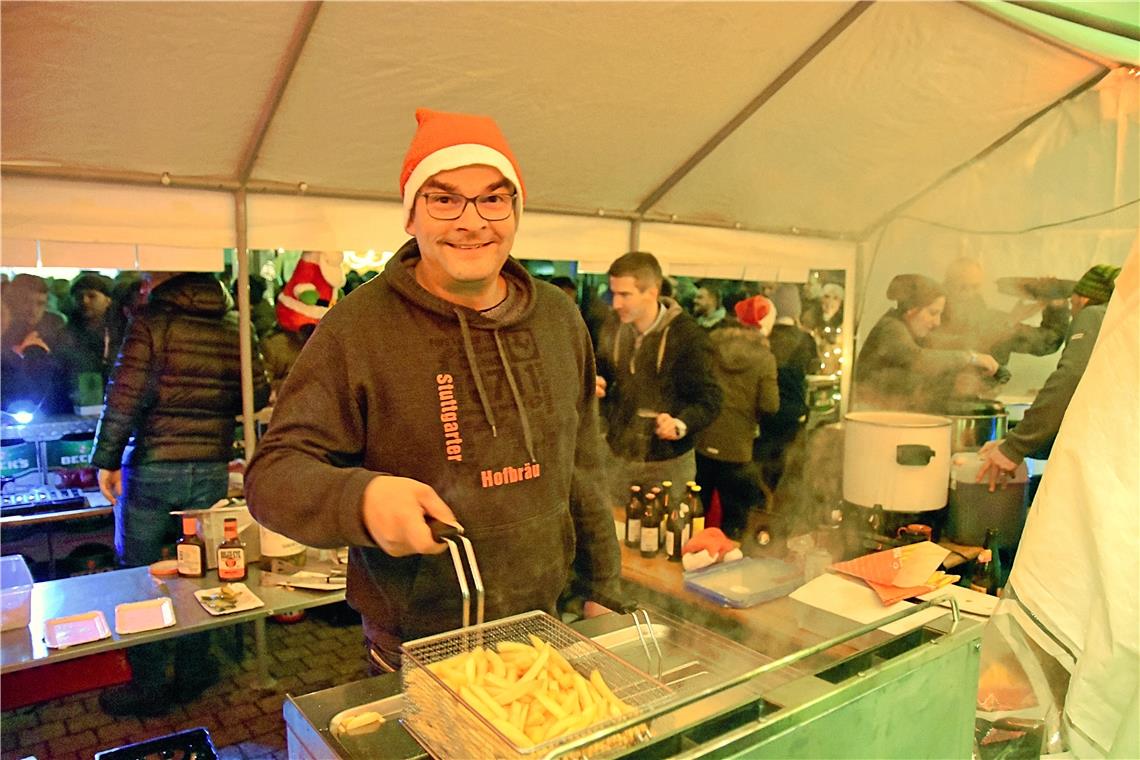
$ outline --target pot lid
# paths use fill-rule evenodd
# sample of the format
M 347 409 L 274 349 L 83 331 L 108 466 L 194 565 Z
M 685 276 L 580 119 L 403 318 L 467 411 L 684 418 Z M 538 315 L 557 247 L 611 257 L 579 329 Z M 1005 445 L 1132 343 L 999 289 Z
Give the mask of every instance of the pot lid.
M 943 410 L 945 414 L 956 416 L 988 416 L 1001 415 L 1007 413 L 1004 404 L 998 400 L 978 397 L 958 397 L 947 400 Z
M 946 417 L 919 413 L 895 411 L 864 411 L 862 412 L 851 412 L 845 415 L 845 421 L 852 423 L 860 423 L 893 428 L 927 428 L 948 427 L 952 421 Z

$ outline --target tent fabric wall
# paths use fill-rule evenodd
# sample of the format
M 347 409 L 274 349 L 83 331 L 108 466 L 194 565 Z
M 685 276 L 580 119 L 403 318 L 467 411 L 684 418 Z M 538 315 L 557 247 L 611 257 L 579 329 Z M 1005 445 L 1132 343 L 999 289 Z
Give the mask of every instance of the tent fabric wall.
M 981 261 L 987 273 L 986 300 L 992 308 L 1007 309 L 1015 306 L 1015 299 L 997 294 L 993 281 L 1004 276 L 1052 276 L 1077 280 L 1094 263 L 1122 264 L 1138 233 L 1140 186 L 1140 78 L 1120 68 L 1086 92 L 1059 105 L 1002 146 L 922 196 L 903 213 L 885 224 L 862 248 L 860 263 L 861 299 L 858 305 L 858 336 L 863 339 L 881 315 L 893 305 L 885 299 L 886 286 L 895 274 L 914 271 L 942 281 L 947 264 L 961 256 Z M 1013 379 L 1002 391 L 1015 396 L 1037 389 L 1056 365 L 1057 356 L 1037 357 L 1015 354 L 1010 367 Z
M 1040 489 L 1029 514 L 1010 581 L 1020 599 L 1041 624 L 1077 658 L 1065 701 L 1065 720 L 1076 757 L 1140 757 L 1137 700 L 1140 689 L 1140 607 L 1137 582 L 1140 574 L 1140 428 L 1140 257 L 1134 252 L 1120 275 L 1092 355 L 1067 410 Z
M 3 204 L 0 227 L 5 238 L 84 243 L 146 244 L 218 249 L 233 247 L 235 242 L 233 197 L 231 193 L 155 186 L 151 187 L 130 185 L 4 176 L 1 185 Z M 115 266 L 92 261 L 90 266 Z

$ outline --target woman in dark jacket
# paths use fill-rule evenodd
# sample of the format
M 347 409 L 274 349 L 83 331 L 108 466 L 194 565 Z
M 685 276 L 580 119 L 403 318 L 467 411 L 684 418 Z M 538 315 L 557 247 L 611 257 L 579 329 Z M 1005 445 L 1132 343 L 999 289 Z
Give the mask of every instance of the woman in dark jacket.
M 965 367 L 973 367 L 986 376 L 992 376 L 999 366 L 992 356 L 969 351 L 932 349 L 925 346 L 924 340 L 939 323 L 947 299 L 939 284 L 929 278 L 915 274 L 902 274 L 895 277 L 888 286 L 887 297 L 898 305 L 882 317 L 869 334 L 858 356 L 854 371 L 854 404 L 855 408 L 906 411 L 931 411 L 936 409 L 950 384 L 946 380 Z
M 721 529 L 731 538 L 739 539 L 747 525 L 749 508 L 761 503 L 758 473 L 751 466 L 753 441 L 764 433 L 759 425 L 762 415 L 777 412 L 780 403 L 776 360 L 768 346 L 766 335 L 760 326 L 771 308 L 771 302 L 762 296 L 755 296 L 735 305 L 740 326 L 721 327 L 709 334 L 714 351 L 713 373 L 724 394 L 720 412 L 709 427 L 698 433 L 696 441 L 697 481 L 708 499 L 715 490 L 719 493 L 722 513 Z
M 148 302 L 131 322 L 107 386 L 104 406 L 91 463 L 98 468 L 100 489 L 115 507 L 117 552 L 123 566 L 143 566 L 162 559 L 162 547 L 181 534 L 174 510 L 207 508 L 227 495 L 227 464 L 232 457 L 235 421 L 242 407 L 239 330 L 230 297 L 218 280 L 210 273 L 176 273 L 151 290 Z M 165 682 L 166 654 L 161 643 L 128 649 L 135 681 L 129 685 L 103 691 L 99 702 L 108 714 L 158 715 L 170 709 L 172 698 L 192 699 L 217 679 L 217 663 L 209 656 L 209 643 L 204 634 L 177 638 L 175 650 L 175 687 L 169 690 Z M 254 348 L 253 375 L 256 407 L 264 406 L 270 392 L 259 355 Z

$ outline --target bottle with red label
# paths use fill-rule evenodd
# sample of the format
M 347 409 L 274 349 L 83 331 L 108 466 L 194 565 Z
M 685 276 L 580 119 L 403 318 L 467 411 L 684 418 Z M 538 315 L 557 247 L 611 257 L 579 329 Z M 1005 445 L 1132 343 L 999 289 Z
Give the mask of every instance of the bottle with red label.
M 228 582 L 241 581 L 246 579 L 248 570 L 247 569 L 244 543 L 239 540 L 237 518 L 224 518 L 224 541 L 217 547 L 218 575 L 220 580 Z

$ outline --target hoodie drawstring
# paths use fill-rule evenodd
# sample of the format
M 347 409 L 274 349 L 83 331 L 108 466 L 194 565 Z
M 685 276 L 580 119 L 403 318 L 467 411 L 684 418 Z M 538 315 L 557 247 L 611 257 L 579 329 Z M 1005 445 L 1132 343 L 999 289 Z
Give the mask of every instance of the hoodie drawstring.
M 497 427 L 492 409 L 488 400 L 483 381 L 479 368 L 470 334 L 470 330 L 463 312 L 459 309 L 454 309 L 460 325 L 464 348 L 467 359 L 472 371 L 476 387 L 483 409 L 485 417 L 491 428 L 493 438 L 497 436 Z
M 505 371 L 507 380 L 513 396 L 520 419 L 523 431 L 524 439 L 530 461 L 537 462 L 534 450 L 532 433 L 527 414 L 509 361 L 501 340 L 499 332 L 496 328 L 493 334 L 500 359 Z

